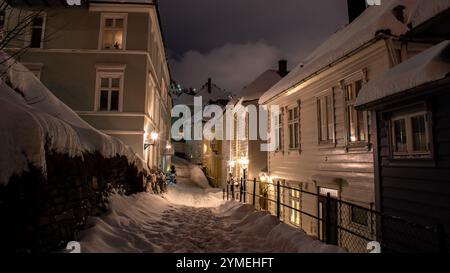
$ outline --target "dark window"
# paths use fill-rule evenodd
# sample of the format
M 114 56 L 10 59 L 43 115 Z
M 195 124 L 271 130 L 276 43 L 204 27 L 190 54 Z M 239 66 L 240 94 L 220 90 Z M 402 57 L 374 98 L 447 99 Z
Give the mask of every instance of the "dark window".
M 110 110 L 113 111 L 118 111 L 119 109 L 119 91 L 112 91 L 111 94 L 111 105 Z
M 41 46 L 42 41 L 43 37 L 43 32 L 44 18 L 42 17 L 35 17 L 32 22 L 31 29 L 31 40 L 30 47 L 33 48 L 40 48 Z
M 105 111 L 108 110 L 108 91 L 101 90 L 103 91 L 101 91 L 100 102 L 100 109 L 101 111 Z
M 357 207 L 352 207 L 351 210 L 351 221 L 354 223 L 364 226 L 368 226 L 368 212 L 365 210 L 361 208 Z

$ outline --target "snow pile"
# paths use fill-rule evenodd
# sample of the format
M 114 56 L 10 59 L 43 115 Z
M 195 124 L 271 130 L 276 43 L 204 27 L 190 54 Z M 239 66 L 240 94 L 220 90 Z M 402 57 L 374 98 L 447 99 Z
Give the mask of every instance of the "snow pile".
M 359 106 L 385 98 L 398 93 L 424 84 L 442 79 L 449 75 L 450 71 L 450 41 L 445 41 L 423 52 L 385 72 L 384 74 L 366 84 L 360 92 L 357 99 L 357 105 Z
M 201 168 L 197 165 L 192 164 L 188 161 L 184 159 L 177 157 L 172 157 L 172 163 L 175 167 L 176 170 L 177 180 L 178 181 L 183 184 L 191 184 L 191 186 L 198 187 L 204 189 L 210 188 L 209 183 L 204 173 Z
M 430 1 L 416 0 L 383 0 L 380 6 L 371 6 L 354 21 L 344 28 L 333 35 L 324 43 L 314 51 L 282 80 L 276 84 L 260 98 L 259 103 L 263 104 L 272 98 L 288 90 L 297 86 L 315 73 L 323 69 L 366 44 L 377 38 L 378 32 L 390 33 L 391 35 L 398 36 L 405 34 L 409 31 L 409 26 L 416 27 L 436 15 L 446 10 L 450 7 L 450 0 L 434 0 Z M 402 4 L 405 8 L 404 13 L 405 23 L 397 20 L 393 13 L 393 9 Z
M 7 71 L 0 83 L 0 139 L 4 142 L 0 146 L 0 185 L 6 185 L 10 177 L 15 174 L 19 175 L 28 168 L 29 163 L 46 171 L 45 152 L 50 151 L 68 155 L 72 157 L 81 156 L 83 152 L 98 152 L 108 159 L 117 155 L 126 156 L 129 162 L 137 166 L 141 171 L 144 167 L 143 162 L 130 148 L 117 139 L 106 135 L 95 129 L 83 120 L 67 106 L 54 96 L 30 71 L 21 64 L 16 62 L 4 53 L 0 53 L 0 71 Z M 9 83 L 9 85 L 4 82 L 5 78 Z
M 216 199 L 216 203 L 204 203 L 200 200 L 193 206 L 177 205 L 163 197 L 144 193 L 140 193 L 133 196 L 126 196 L 114 195 L 111 199 L 111 211 L 100 218 L 92 218 L 87 222 L 92 227 L 80 233 L 79 240 L 82 252 L 145 253 L 257 253 L 322 253 L 326 252 L 341 253 L 346 251 L 335 246 L 327 245 L 306 235 L 303 231 L 284 224 L 280 224 L 276 217 L 265 212 L 255 211 L 251 206 L 229 201 L 227 202 Z M 183 200 L 186 196 L 178 196 L 178 203 L 190 203 Z

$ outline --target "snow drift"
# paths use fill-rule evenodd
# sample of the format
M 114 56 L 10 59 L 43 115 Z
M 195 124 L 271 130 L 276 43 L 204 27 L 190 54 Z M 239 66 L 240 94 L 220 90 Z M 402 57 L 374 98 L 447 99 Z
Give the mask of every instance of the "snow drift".
M 0 139 L 4 142 L 0 146 L 0 185 L 6 185 L 10 177 L 15 174 L 19 175 L 24 171 L 28 170 L 28 163 L 42 169 L 45 176 L 46 168 L 45 156 L 46 152 L 52 152 L 69 155 L 70 157 L 83 156 L 83 152 L 98 152 L 107 159 L 117 156 L 124 156 L 141 171 L 144 167 L 143 161 L 134 153 L 132 149 L 117 139 L 104 134 L 94 128 L 84 121 L 73 111 L 56 97 L 26 68 L 21 64 L 16 62 L 6 54 L 0 51 L 0 70 L 6 72 L 0 82 Z

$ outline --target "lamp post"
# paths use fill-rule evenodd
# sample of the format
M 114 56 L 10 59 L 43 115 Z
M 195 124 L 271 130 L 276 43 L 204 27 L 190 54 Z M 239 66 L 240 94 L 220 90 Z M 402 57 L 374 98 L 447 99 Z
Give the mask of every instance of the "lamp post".
M 247 157 L 241 157 L 238 161 L 239 164 L 243 171 L 243 178 L 241 179 L 240 192 L 240 201 L 242 201 L 245 203 L 246 203 L 246 171 L 248 167 L 249 163 L 249 161 Z M 242 199 L 243 196 L 243 200 Z
M 246 180 L 246 172 L 249 165 L 249 159 L 246 157 L 243 157 L 239 158 L 238 162 L 243 171 L 243 179 Z

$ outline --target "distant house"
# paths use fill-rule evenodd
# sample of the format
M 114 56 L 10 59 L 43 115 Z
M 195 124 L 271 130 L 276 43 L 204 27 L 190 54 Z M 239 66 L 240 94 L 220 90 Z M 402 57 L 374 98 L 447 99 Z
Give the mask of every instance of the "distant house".
M 245 177 L 247 179 L 259 178 L 260 174 L 267 171 L 267 152 L 261 151 L 260 147 L 262 143 L 259 137 L 255 140 L 250 140 L 248 132 L 250 128 L 249 117 L 250 113 L 245 108 L 250 105 L 254 106 L 258 111 L 258 101 L 261 96 L 284 77 L 288 73 L 287 68 L 287 60 L 279 60 L 279 70 L 269 69 L 264 72 L 240 91 L 232 103 L 236 112 L 233 136 L 233 140 L 229 140 L 224 142 L 226 153 L 223 167 L 224 171 L 224 181 L 233 177 L 238 179 L 244 176 L 244 171 L 243 166 L 240 166 L 239 161 L 242 157 L 248 159 L 249 163 L 246 170 Z M 238 121 L 241 117 L 245 124 L 240 125 Z M 246 139 L 238 139 L 240 133 Z M 239 117 L 239 114 L 246 116 Z M 258 124 L 255 129 L 259 129 Z
M 371 111 L 373 117 L 375 162 L 375 188 L 376 202 L 378 210 L 438 229 L 439 243 L 429 238 L 407 243 L 410 247 L 407 251 L 426 248 L 430 251 L 443 251 L 450 249 L 450 229 L 450 78 L 450 41 L 446 40 L 397 66 L 369 82 L 361 91 L 357 100 L 358 109 Z M 433 38 L 450 37 L 449 28 L 441 28 L 444 22 L 450 22 L 450 12 L 427 27 L 426 33 Z M 388 231 L 394 223 L 386 220 L 382 225 L 383 237 L 390 237 L 391 242 L 402 242 L 403 238 L 397 238 Z
M 25 31 L 9 44 L 8 51 L 13 54 L 23 48 L 29 47 L 24 55 L 17 55 L 17 60 L 23 63 L 62 101 L 77 112 L 79 116 L 98 129 L 107 134 L 119 138 L 145 160 L 150 168 L 156 166 L 165 168 L 170 158 L 166 150 L 170 143 L 169 131 L 170 124 L 171 99 L 168 89 L 170 79 L 156 3 L 150 0 L 116 1 L 105 0 L 83 1 L 81 6 L 67 6 L 64 1 L 42 1 L 8 0 L 13 8 L 6 21 L 6 28 L 12 29 L 18 20 L 22 20 L 31 10 L 43 10 L 32 22 Z M 157 133 L 159 138 L 156 142 L 152 139 Z
M 194 129 L 194 115 L 196 110 L 194 107 L 194 99 L 197 98 L 197 99 L 201 98 L 202 100 L 201 110 L 203 111 L 206 106 L 212 104 L 224 107 L 230 99 L 231 93 L 222 89 L 211 81 L 213 79 L 209 79 L 199 90 L 190 90 L 190 92 L 186 91 L 173 95 L 174 99 L 173 101 L 174 105 L 183 105 L 189 107 L 192 117 L 192 121 L 191 125 Z M 192 130 L 191 140 L 182 139 L 181 141 L 174 142 L 175 150 L 175 154 L 188 160 L 192 163 L 198 165 L 205 165 L 205 154 L 214 153 L 211 145 L 215 145 L 215 143 L 207 143 L 202 139 L 194 139 L 193 131 Z M 206 120 L 202 119 L 196 121 L 202 123 L 202 128 Z M 175 121 L 178 118 L 174 118 Z M 208 154 L 207 157 L 211 157 Z
M 283 79 L 262 96 L 258 103 L 270 106 L 277 105 L 281 108 L 281 117 L 276 129 L 278 149 L 268 154 L 268 174 L 272 182 L 280 181 L 284 185 L 319 195 L 301 194 L 293 190 L 287 190 L 282 193 L 282 200 L 293 208 L 300 208 L 303 213 L 287 208 L 282 211 L 281 216 L 285 221 L 302 228 L 308 233 L 322 239 L 328 236 L 327 241 L 347 248 L 352 251 L 364 251 L 366 246 L 363 242 L 358 243 L 353 234 L 357 230 L 369 238 L 376 238 L 381 235 L 377 228 L 377 222 L 366 209 L 375 208 L 376 194 L 374 155 L 374 146 L 377 132 L 370 112 L 355 108 L 359 92 L 374 79 L 382 75 L 391 68 L 433 46 L 439 41 L 428 39 L 407 39 L 407 34 L 417 30 L 448 11 L 450 1 L 408 1 L 396 0 L 394 1 L 383 1 L 381 6 L 370 6 L 350 24 L 333 35 L 296 67 Z M 323 198 L 329 194 L 331 197 L 360 206 L 344 209 L 328 203 Z M 330 226 L 328 231 L 322 223 L 325 216 L 335 220 L 341 228 Z M 275 190 L 272 186 L 270 194 L 275 194 Z M 274 203 L 269 209 L 276 211 Z

